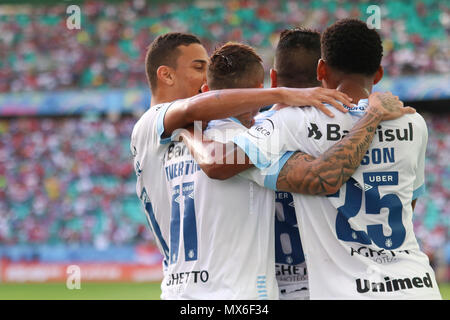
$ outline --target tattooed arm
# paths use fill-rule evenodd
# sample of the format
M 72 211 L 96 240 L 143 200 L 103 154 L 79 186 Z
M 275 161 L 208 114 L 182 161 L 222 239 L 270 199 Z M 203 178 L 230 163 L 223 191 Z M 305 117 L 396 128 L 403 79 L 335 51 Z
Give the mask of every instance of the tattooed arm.
M 359 166 L 372 141 L 376 129 L 382 118 L 382 114 L 375 112 L 367 112 L 365 116 L 358 121 L 346 137 L 317 158 L 302 152 L 297 152 L 293 154 L 283 167 L 279 174 L 277 181 L 277 189 L 279 190 L 305 194 L 318 195 L 332 194 L 338 191 L 343 184 L 347 181 Z
M 343 184 L 349 179 L 359 166 L 371 143 L 377 127 L 381 120 L 391 120 L 397 118 L 406 113 L 415 113 L 414 109 L 409 107 L 403 108 L 403 103 L 389 93 L 374 93 L 369 98 L 369 106 L 364 116 L 355 125 L 346 137 L 337 143 L 317 158 L 302 152 L 297 152 L 293 154 L 280 171 L 277 181 L 277 189 L 290 192 L 315 195 L 323 195 L 332 194 L 338 191 Z
M 403 103 L 389 93 L 373 93 L 369 98 L 369 112 L 358 123 L 360 127 L 355 126 L 345 138 L 330 150 L 317 159 L 310 155 L 300 152 L 294 153 L 280 172 L 277 182 L 277 189 L 292 192 L 312 194 L 333 194 L 346 182 L 359 165 L 373 137 L 376 127 L 381 120 L 389 120 L 397 118 L 406 113 L 413 113 L 414 109 L 408 107 L 403 109 Z M 213 179 L 224 180 L 232 177 L 254 166 L 246 154 L 242 163 L 227 163 L 227 157 L 232 154 L 236 160 L 238 152 L 243 153 L 242 149 L 233 143 L 223 144 L 219 142 L 204 139 L 202 133 L 194 135 L 194 130 L 192 129 L 182 130 L 180 136 L 206 175 Z M 303 179 L 308 179 L 308 182 L 303 182 Z M 370 127 L 364 129 L 365 125 Z M 218 150 L 222 151 L 217 155 Z

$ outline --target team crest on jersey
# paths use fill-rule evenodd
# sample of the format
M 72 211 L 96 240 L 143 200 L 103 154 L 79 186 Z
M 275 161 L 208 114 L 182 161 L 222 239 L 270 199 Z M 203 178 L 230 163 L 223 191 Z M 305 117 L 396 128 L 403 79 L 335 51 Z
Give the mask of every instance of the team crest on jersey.
M 274 131 L 275 126 L 274 125 L 273 121 L 270 119 L 265 119 L 265 120 L 255 124 L 249 131 L 248 133 L 252 136 L 259 139 L 266 138 L 270 136 Z

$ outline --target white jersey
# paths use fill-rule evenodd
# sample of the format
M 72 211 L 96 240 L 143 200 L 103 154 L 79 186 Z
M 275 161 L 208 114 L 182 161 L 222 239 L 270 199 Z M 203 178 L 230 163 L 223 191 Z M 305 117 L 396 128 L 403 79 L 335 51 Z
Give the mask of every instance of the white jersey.
M 296 215 L 296 210 L 292 194 L 288 192 L 279 191 L 275 191 L 275 258 L 276 276 L 280 293 L 280 300 L 309 300 L 309 289 L 307 267 L 302 246 Z M 246 178 L 253 179 L 258 177 L 257 183 L 262 186 L 267 184 L 268 179 L 277 176 L 275 175 L 254 175 Z M 266 111 L 259 114 L 255 119 L 255 123 L 259 124 L 264 119 L 274 114 L 274 111 Z M 277 164 L 284 163 L 293 152 L 289 152 L 281 156 Z M 278 175 L 278 169 L 274 172 Z M 277 182 L 273 180 L 274 184 Z
M 275 244 L 275 266 L 276 278 L 279 290 L 279 299 L 284 300 L 305 300 L 309 299 L 308 279 L 306 265 L 299 234 L 297 221 L 293 199 L 291 194 L 286 192 L 275 192 L 275 234 L 274 238 Z M 206 138 L 225 143 L 230 141 L 237 135 L 248 130 L 244 126 L 240 125 L 237 119 L 232 117 L 225 121 L 214 121 L 210 122 L 210 130 L 205 131 Z M 260 172 L 255 168 L 243 172 L 239 175 L 245 178 L 256 181 L 263 186 L 265 175 Z M 264 114 L 271 114 L 274 112 L 268 111 Z
M 425 120 L 417 113 L 394 120 L 382 122 L 379 126 L 373 141 L 360 166 L 346 184 L 334 195 L 326 197 L 295 194 L 294 199 L 303 247 L 308 268 L 311 299 L 441 299 L 435 276 L 427 257 L 420 249 L 413 231 L 411 202 L 424 191 L 424 169 L 425 153 L 428 135 Z M 365 111 L 368 102 L 365 98 L 347 114 L 334 111 L 336 118 L 330 118 L 314 108 L 286 108 L 265 119 L 261 119 L 244 134 L 237 136 L 234 140 L 249 156 L 258 168 L 274 168 L 279 171 L 286 159 L 277 166 L 279 155 L 286 151 L 300 150 L 317 157 L 345 136 Z M 273 189 L 276 184 L 277 175 L 272 172 L 264 180 L 264 184 Z
M 130 147 L 133 158 L 134 167 L 137 178 L 136 190 L 137 194 L 143 205 L 149 225 L 155 237 L 155 240 L 163 256 L 163 270 L 165 275 L 167 269 L 169 257 L 169 249 L 168 244 L 170 228 L 170 214 L 169 199 L 164 185 L 166 180 L 163 168 L 163 159 L 167 148 L 167 144 L 171 139 L 161 139 L 164 129 L 163 122 L 164 116 L 171 103 L 164 103 L 152 107 L 146 111 L 135 125 L 132 132 Z
M 166 262 L 167 266 L 162 284 L 162 299 L 278 299 L 278 289 L 275 278 L 274 257 L 274 199 L 273 192 L 243 178 L 237 177 L 224 181 L 209 179 L 201 170 L 182 142 L 170 142 L 156 160 L 154 156 L 148 156 L 141 165 L 142 175 L 147 167 L 154 171 L 159 171 L 157 180 L 143 178 L 143 185 L 148 189 L 158 191 L 166 206 L 161 212 L 167 216 L 161 218 L 154 204 L 155 219 L 160 226 L 161 236 L 167 249 Z M 146 131 L 137 129 L 135 135 L 143 141 L 141 145 L 148 147 L 158 139 L 149 139 L 152 134 L 156 135 L 164 131 L 163 127 L 149 135 L 148 128 L 160 128 L 147 116 Z M 230 120 L 218 122 L 216 127 L 226 128 L 237 124 Z M 159 147 L 155 145 L 154 150 L 158 153 Z M 151 198 L 152 204 L 159 201 Z M 164 179 L 159 178 L 162 172 Z M 254 174 L 260 174 L 257 169 Z M 247 129 L 242 126 L 241 131 Z
M 293 196 L 290 192 L 275 191 L 275 260 L 276 276 L 280 293 L 280 300 L 305 300 L 309 299 L 309 290 L 307 269 L 298 227 Z

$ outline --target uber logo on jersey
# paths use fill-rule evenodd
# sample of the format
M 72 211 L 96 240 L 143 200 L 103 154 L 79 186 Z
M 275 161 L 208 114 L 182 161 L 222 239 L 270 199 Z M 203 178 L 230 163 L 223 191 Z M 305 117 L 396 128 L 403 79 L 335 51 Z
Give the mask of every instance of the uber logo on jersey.
M 266 138 L 270 136 L 273 133 L 274 129 L 274 124 L 271 119 L 266 119 L 263 121 L 255 125 L 250 129 L 248 133 L 252 136 L 256 138 Z
M 322 136 L 322 134 L 318 128 L 318 126 L 314 123 L 310 123 L 311 127 L 308 127 L 308 138 L 309 138 L 313 137 L 314 139 L 319 140 Z

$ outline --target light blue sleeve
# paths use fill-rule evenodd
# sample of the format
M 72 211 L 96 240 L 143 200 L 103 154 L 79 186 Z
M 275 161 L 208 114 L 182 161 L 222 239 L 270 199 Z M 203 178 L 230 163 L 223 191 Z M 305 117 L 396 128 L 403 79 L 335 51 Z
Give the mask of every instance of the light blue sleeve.
M 162 106 L 160 110 L 158 110 L 157 121 L 157 132 L 158 136 L 160 139 L 160 144 L 166 144 L 170 142 L 172 137 L 162 138 L 162 136 L 164 132 L 164 118 L 166 113 L 169 108 L 174 102 L 171 103 L 168 103 Z
M 426 193 L 426 188 L 425 184 L 422 184 L 421 186 L 413 191 L 413 195 L 412 200 L 414 200 Z
M 265 187 L 272 190 L 277 191 L 277 190 L 276 186 L 278 177 L 281 170 L 289 159 L 294 153 L 293 151 L 289 151 L 284 154 L 281 157 L 278 161 L 274 163 L 271 167 L 267 169 L 262 171 L 262 173 L 265 173 L 264 186 Z
M 271 164 L 270 160 L 265 156 L 263 151 L 260 145 L 256 144 L 245 134 L 238 135 L 234 137 L 233 142 L 243 150 L 247 155 L 252 162 L 257 168 L 262 169 L 269 167 Z
M 256 183 L 260 186 L 276 191 L 276 185 L 279 173 L 285 164 L 294 152 L 289 151 L 291 152 L 287 152 L 283 155 L 269 167 L 264 169 L 260 170 L 256 168 L 249 169 L 245 171 L 240 173 L 239 176 Z
M 234 137 L 233 142 L 244 151 L 255 166 L 260 169 L 265 169 L 270 167 L 279 160 L 282 155 L 288 151 L 295 151 L 299 149 L 297 146 L 298 142 L 295 138 L 295 133 L 300 125 L 294 121 L 298 119 L 297 111 L 293 108 L 286 108 L 276 112 L 267 112 L 257 117 L 254 125 L 249 129 L 244 132 L 239 134 Z

